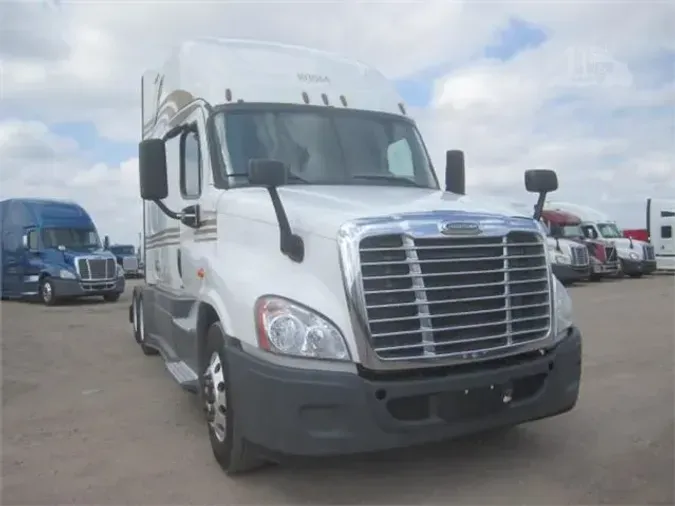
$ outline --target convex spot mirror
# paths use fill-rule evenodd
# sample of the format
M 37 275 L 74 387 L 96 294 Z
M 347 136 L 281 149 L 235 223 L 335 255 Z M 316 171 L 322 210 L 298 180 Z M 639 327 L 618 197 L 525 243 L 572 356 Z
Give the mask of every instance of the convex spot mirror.
M 525 187 L 528 192 L 537 193 L 547 193 L 556 191 L 558 188 L 558 181 L 556 172 L 552 170 L 542 169 L 525 170 Z
M 289 170 L 287 166 L 281 161 L 269 159 L 251 159 L 249 162 L 248 173 L 249 183 L 254 186 L 277 187 L 287 184 Z

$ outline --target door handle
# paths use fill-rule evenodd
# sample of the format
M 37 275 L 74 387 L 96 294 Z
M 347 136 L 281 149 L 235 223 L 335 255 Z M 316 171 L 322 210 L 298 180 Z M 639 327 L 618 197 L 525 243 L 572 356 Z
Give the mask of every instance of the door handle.
M 185 207 L 179 214 L 179 218 L 182 223 L 187 226 L 191 228 L 199 228 L 201 220 L 200 217 L 200 209 L 199 204 L 189 206 Z

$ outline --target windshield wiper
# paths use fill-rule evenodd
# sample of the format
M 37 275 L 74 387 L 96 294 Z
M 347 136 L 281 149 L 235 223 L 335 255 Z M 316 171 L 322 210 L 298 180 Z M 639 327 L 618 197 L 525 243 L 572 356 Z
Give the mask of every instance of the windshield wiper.
M 356 179 L 377 180 L 382 180 L 414 187 L 425 188 L 425 187 L 407 178 L 395 176 L 391 176 L 382 174 L 352 174 L 352 178 Z

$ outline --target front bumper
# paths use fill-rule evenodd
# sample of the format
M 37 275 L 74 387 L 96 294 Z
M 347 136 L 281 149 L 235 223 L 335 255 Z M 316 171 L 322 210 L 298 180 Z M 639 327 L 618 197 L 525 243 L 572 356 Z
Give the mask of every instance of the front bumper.
M 56 278 L 50 278 L 53 284 L 55 296 L 60 297 L 73 298 L 91 296 L 99 296 L 117 292 L 122 293 L 125 289 L 125 280 L 122 276 L 114 280 L 99 282 L 94 282 L 75 280 Z
M 628 275 L 635 274 L 649 274 L 655 271 L 657 267 L 657 264 L 655 260 L 651 261 L 643 260 L 637 260 L 623 259 L 622 257 L 621 262 L 623 272 Z
M 560 264 L 552 264 L 552 269 L 555 276 L 563 283 L 583 280 L 589 278 L 590 266 L 576 266 Z
M 580 331 L 573 327 L 558 345 L 543 355 L 539 353 L 485 364 L 425 373 L 414 371 L 405 377 L 373 378 L 366 374 L 289 368 L 273 364 L 236 349 L 231 349 L 228 358 L 229 373 L 236 409 L 236 424 L 245 440 L 276 454 L 304 456 L 325 456 L 376 451 L 442 440 L 503 426 L 508 426 L 551 416 L 571 410 L 576 404 L 580 385 L 582 350 Z M 512 402 L 504 403 L 503 389 L 506 384 L 511 390 Z
M 621 271 L 621 264 L 618 262 L 609 262 L 603 263 L 597 262 L 592 264 L 591 269 L 591 274 L 602 275 L 618 275 Z

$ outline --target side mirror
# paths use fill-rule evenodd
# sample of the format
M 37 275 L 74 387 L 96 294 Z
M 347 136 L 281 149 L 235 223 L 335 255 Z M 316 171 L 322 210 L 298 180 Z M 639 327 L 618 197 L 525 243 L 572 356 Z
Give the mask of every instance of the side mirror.
M 165 144 L 162 139 L 147 139 L 139 142 L 139 167 L 140 191 L 142 199 L 154 201 L 166 198 L 168 194 L 167 166 Z
M 525 170 L 525 184 L 527 192 L 538 193 L 538 200 L 534 207 L 533 218 L 538 221 L 540 219 L 547 193 L 552 192 L 558 189 L 558 181 L 556 172 L 551 170 L 541 169 Z
M 445 190 L 456 194 L 465 195 L 466 191 L 465 186 L 465 163 L 464 152 L 460 150 L 447 150 L 446 155 L 445 184 Z
M 252 159 L 249 161 L 248 178 L 251 185 L 273 188 L 287 184 L 289 169 L 283 162 L 270 159 Z
M 547 193 L 555 191 L 558 189 L 558 181 L 556 172 L 552 170 L 540 169 L 535 170 L 529 170 L 525 171 L 525 184 L 527 192 L 538 193 Z
M 103 246 L 104 250 L 109 250 L 110 246 L 110 242 L 109 237 L 107 234 L 104 238 L 104 242 Z

